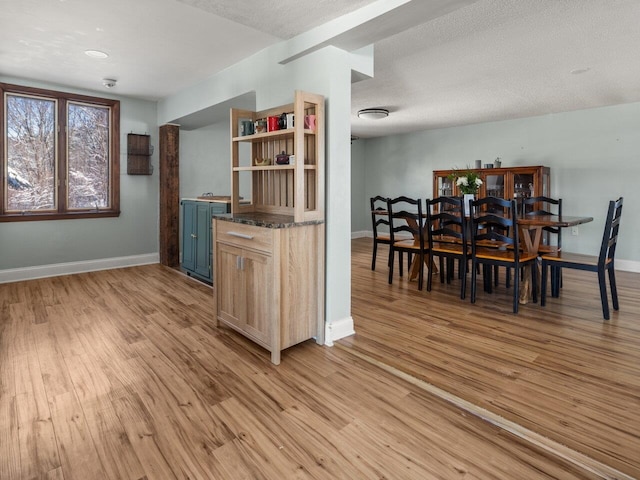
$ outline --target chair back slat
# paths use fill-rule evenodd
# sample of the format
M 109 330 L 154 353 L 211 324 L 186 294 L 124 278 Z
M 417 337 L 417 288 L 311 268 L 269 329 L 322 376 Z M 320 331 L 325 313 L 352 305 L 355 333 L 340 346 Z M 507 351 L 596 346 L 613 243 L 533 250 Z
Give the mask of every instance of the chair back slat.
M 405 196 L 401 196 L 393 199 L 387 199 L 387 208 L 390 224 L 390 231 L 391 243 L 393 244 L 397 241 L 396 234 L 406 232 L 413 236 L 420 248 L 425 248 L 424 236 L 422 200 L 410 198 Z
M 523 199 L 522 203 L 523 203 L 522 209 L 526 217 L 544 215 L 553 215 L 562 216 L 562 199 L 556 199 L 545 196 L 537 196 Z M 562 246 L 562 228 L 558 227 L 544 227 L 543 231 L 556 235 L 557 240 L 556 243 L 558 249 L 560 250 Z M 527 212 L 527 206 L 531 206 L 532 210 Z
M 609 204 L 607 216 L 599 257 L 598 263 L 603 266 L 606 263 L 614 261 L 616 247 L 618 238 L 623 202 L 623 197 L 620 197 L 618 200 L 610 201 Z
M 426 201 L 427 213 L 427 219 L 426 223 L 428 235 L 428 243 L 430 251 L 433 247 L 434 238 L 441 237 L 446 237 L 452 240 L 456 240 L 465 247 L 467 245 L 465 216 L 462 212 L 463 203 L 461 198 L 453 197 L 440 197 Z
M 375 239 L 378 235 L 378 227 L 382 225 L 389 227 L 390 223 L 387 216 L 381 215 L 374 213 L 377 211 L 386 211 L 387 205 L 387 198 L 382 196 L 376 196 L 370 198 L 371 215 L 373 232 L 373 236 Z
M 519 235 L 517 225 L 516 204 L 515 200 L 507 200 L 500 198 L 491 196 L 476 200 L 471 202 L 471 233 L 470 238 L 472 250 L 472 254 L 475 254 L 479 245 L 486 246 L 487 242 L 495 242 L 503 247 L 512 246 L 514 251 L 514 259 L 516 266 L 519 261 Z

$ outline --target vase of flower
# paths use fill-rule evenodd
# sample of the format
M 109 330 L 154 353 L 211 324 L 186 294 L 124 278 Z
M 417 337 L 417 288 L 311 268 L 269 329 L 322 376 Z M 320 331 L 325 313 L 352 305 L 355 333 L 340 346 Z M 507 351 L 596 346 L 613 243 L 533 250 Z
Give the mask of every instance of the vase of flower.
M 470 203 L 468 202 L 475 200 L 476 198 L 476 194 L 463 194 L 463 198 L 464 208 L 463 208 L 465 216 L 470 216 Z
M 456 179 L 456 184 L 463 195 L 463 202 L 464 204 L 463 209 L 465 216 L 470 216 L 470 211 L 469 200 L 475 200 L 478 190 L 483 183 L 479 175 L 476 172 L 468 171 L 462 175 L 456 174 L 454 175 Z

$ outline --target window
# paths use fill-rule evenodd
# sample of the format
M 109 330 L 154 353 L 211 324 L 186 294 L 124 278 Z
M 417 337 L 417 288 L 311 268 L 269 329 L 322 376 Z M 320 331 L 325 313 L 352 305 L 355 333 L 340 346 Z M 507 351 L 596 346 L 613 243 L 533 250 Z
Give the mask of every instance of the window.
M 0 167 L 3 194 L 0 200 L 0 221 L 12 221 L 119 216 L 119 101 L 90 97 L 0 83 L 2 95 L 2 160 Z

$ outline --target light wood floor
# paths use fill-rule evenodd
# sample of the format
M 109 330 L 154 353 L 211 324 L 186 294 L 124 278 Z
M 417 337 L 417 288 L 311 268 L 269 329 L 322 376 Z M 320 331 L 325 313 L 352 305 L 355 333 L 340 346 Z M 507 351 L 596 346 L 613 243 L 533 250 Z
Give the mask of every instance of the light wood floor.
M 525 306 L 517 317 L 508 314 L 508 296 L 494 302 L 481 296 L 473 309 L 457 300 L 453 287 L 437 285 L 433 293 L 417 292 L 415 284 L 398 281 L 388 288 L 383 260 L 378 272 L 367 270 L 370 251 L 365 240 L 354 242 L 354 316 L 358 333 L 333 348 L 317 346 L 312 340 L 284 351 L 282 365 L 272 366 L 268 353 L 230 330 L 213 326 L 211 289 L 159 264 L 0 285 L 0 480 L 9 479 L 337 479 L 585 479 L 598 477 L 450 404 L 352 354 L 349 350 L 412 370 L 416 376 L 450 387 L 451 391 L 543 428 L 565 403 L 571 403 L 559 430 L 578 431 L 585 445 L 606 437 L 595 452 L 629 474 L 637 474 L 638 418 L 638 330 L 629 316 L 640 311 L 632 292 L 640 282 L 631 276 L 620 279 L 622 311 L 605 326 L 597 314 L 583 320 L 560 316 L 561 310 L 583 312 L 579 304 L 592 302 L 598 292 L 577 294 L 567 274 L 561 306 L 550 306 L 545 317 L 529 314 L 540 306 Z M 541 400 L 536 399 L 533 420 L 518 417 L 522 403 L 530 403 L 534 384 L 551 400 L 540 412 Z M 611 392 L 609 404 L 587 390 L 603 375 Z M 527 322 L 554 324 L 554 330 L 520 326 Z M 582 341 L 593 343 L 587 359 Z M 568 389 L 558 389 L 564 375 Z M 605 430 L 594 432 L 593 424 Z
M 537 304 L 521 305 L 518 315 L 511 314 L 512 290 L 504 288 L 504 278 L 493 294 L 484 293 L 480 284 L 476 305 L 460 300 L 458 280 L 447 286 L 435 278 L 432 292 L 418 291 L 416 283 L 395 277 L 391 286 L 387 283 L 386 248 L 379 250 L 377 271 L 371 271 L 371 239 L 359 239 L 352 242 L 353 315 L 357 334 L 339 342 L 425 381 L 636 478 L 640 478 L 640 294 L 640 275 L 623 272 L 617 274 L 621 310 L 612 314 L 610 321 L 603 321 L 596 275 L 587 272 L 563 271 L 564 284 L 560 299 L 549 298 L 544 308 Z

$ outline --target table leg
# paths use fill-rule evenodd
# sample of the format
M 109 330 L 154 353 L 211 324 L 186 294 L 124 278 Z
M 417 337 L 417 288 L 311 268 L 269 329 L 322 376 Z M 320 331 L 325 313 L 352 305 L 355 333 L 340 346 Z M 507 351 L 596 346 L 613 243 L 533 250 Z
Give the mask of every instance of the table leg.
M 414 253 L 414 257 L 412 261 L 409 277 L 410 281 L 414 281 L 418 279 L 419 275 L 419 267 L 420 269 L 419 260 L 419 255 Z M 428 259 L 429 257 L 428 255 L 424 255 L 424 263 L 427 270 L 429 267 Z M 433 273 L 438 273 L 438 268 L 436 264 L 432 260 Z
M 540 226 L 534 226 L 530 228 L 521 227 L 520 230 L 521 243 L 523 244 L 523 250 L 537 253 L 542 236 L 542 232 L 543 228 Z M 521 304 L 527 304 L 533 293 L 531 282 L 531 266 L 527 265 L 523 267 L 523 279 L 520 283 L 519 302 Z M 520 273 L 518 272 L 514 272 L 514 276 Z M 537 263 L 536 261 L 534 268 L 537 268 Z M 536 278 L 540 278 L 539 274 Z

